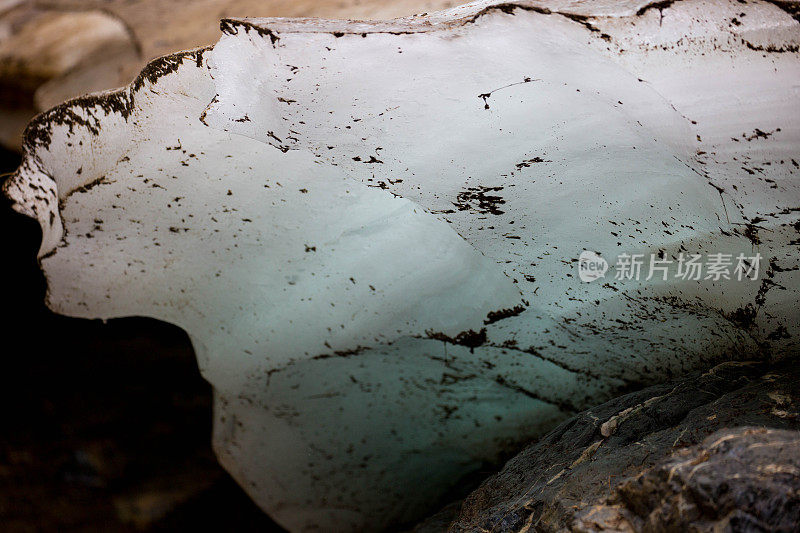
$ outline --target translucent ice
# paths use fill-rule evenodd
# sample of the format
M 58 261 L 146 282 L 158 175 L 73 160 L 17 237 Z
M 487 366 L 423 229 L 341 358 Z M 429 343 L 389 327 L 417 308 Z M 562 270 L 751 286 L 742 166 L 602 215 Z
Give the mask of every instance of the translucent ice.
M 455 481 L 564 417 L 633 384 L 647 383 L 732 356 L 778 357 L 797 350 L 798 245 L 800 108 L 796 97 L 798 22 L 773 4 L 684 1 L 665 8 L 638 2 L 475 3 L 441 13 L 382 23 L 276 19 L 226 20 L 217 46 L 155 60 L 129 88 L 69 102 L 37 118 L 27 131 L 26 160 L 4 189 L 20 211 L 38 218 L 43 228 L 42 264 L 49 281 L 48 305 L 60 313 L 83 317 L 152 316 L 181 326 L 191 335 L 203 374 L 216 388 L 214 445 L 222 462 L 261 507 L 290 530 L 371 530 L 414 520 L 430 509 Z M 676 278 L 680 254 L 762 256 L 758 280 Z M 578 257 L 589 252 L 612 266 L 601 280 L 581 282 Z M 646 258 L 640 277 L 618 275 L 621 254 Z M 671 262 L 667 278 L 647 272 L 652 258 Z

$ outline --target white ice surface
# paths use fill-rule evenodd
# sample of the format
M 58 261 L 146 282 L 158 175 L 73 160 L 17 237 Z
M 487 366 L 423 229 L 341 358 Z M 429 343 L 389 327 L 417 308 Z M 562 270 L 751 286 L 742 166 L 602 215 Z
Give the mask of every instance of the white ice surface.
M 570 414 L 603 400 L 624 386 L 652 382 L 726 358 L 777 357 L 796 352 L 800 192 L 797 181 L 800 138 L 798 23 L 772 4 L 686 1 L 635 15 L 647 2 L 548 3 L 553 11 L 590 14 L 589 27 L 564 16 L 528 9 L 490 10 L 466 23 L 462 18 L 485 10 L 486 2 L 430 16 L 382 25 L 259 20 L 233 23 L 212 51 L 186 53 L 178 68 L 115 95 L 133 109 L 128 116 L 89 102 L 75 102 L 38 120 L 50 138 L 30 141 L 24 165 L 4 189 L 20 211 L 41 220 L 43 264 L 49 283 L 48 304 L 59 313 L 83 317 L 151 316 L 179 325 L 191 335 L 203 374 L 216 388 L 214 444 L 221 461 L 262 508 L 290 530 L 372 530 L 423 516 L 457 479 Z M 581 283 L 576 258 L 587 249 L 612 261 L 619 253 L 741 253 L 764 256 L 760 281 L 613 280 Z M 520 313 L 492 323 L 487 315 L 519 306 Z M 472 347 L 446 341 L 466 337 L 482 342 Z

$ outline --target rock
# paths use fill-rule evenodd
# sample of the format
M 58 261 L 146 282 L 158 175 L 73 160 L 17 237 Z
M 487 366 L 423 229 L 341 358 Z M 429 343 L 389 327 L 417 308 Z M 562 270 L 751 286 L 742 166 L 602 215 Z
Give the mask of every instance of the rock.
M 446 506 L 440 511 L 417 525 L 412 529 L 413 533 L 437 533 L 442 531 L 446 531 L 449 526 L 458 516 L 461 506 L 461 500 L 456 500 Z
M 725 363 L 707 373 L 647 389 L 615 399 L 567 421 L 524 450 L 465 500 L 449 531 L 524 531 L 533 526 L 542 531 L 793 531 L 800 518 L 800 412 L 800 370 L 791 366 L 765 371 L 765 365 Z M 614 432 L 602 431 L 613 418 L 618 421 Z
M 214 445 L 218 458 L 262 509 L 291 531 L 382 529 L 419 520 L 464 476 L 502 457 L 563 419 L 616 394 L 745 354 L 775 360 L 797 353 L 798 311 L 797 209 L 800 193 L 794 161 L 800 122 L 793 96 L 800 62 L 792 51 L 798 21 L 772 4 L 695 2 L 656 9 L 643 2 L 597 3 L 479 3 L 440 13 L 383 22 L 226 18 L 218 44 L 155 59 L 129 87 L 64 103 L 34 119 L 27 131 L 23 164 L 2 188 L 18 212 L 36 219 L 42 228 L 41 263 L 49 281 L 48 305 L 58 313 L 87 318 L 146 315 L 178 325 L 190 334 L 203 375 L 215 388 Z M 617 253 L 677 264 L 687 254 L 740 256 L 757 276 L 626 276 L 620 265 L 599 268 Z M 607 414 L 599 434 L 617 439 L 638 402 Z M 569 464 L 587 464 L 603 447 L 595 438 Z M 727 24 L 734 9 L 749 14 L 741 27 Z M 685 113 L 706 113 L 698 130 Z M 590 263 L 593 282 L 580 281 Z
M 209 45 L 218 39 L 220 17 L 241 15 L 255 16 L 314 17 L 372 19 L 390 18 L 446 8 L 456 4 L 461 0 L 349 0 L 345 1 L 237 0 L 214 1 L 204 0 L 182 1 L 177 12 L 174 2 L 159 0 L 57 0 L 44 3 L 33 0 L 5 0 L 0 3 L 0 144 L 20 150 L 23 128 L 34 115 L 70 98 L 128 84 L 150 59 L 177 51 Z
M 759 428 L 738 428 L 718 431 L 697 446 L 681 449 L 638 477 L 621 485 L 618 489 L 619 497 L 632 515 L 629 522 L 634 529 L 647 531 L 680 530 L 733 530 L 794 531 L 800 523 L 800 432 Z
M 0 141 L 7 146 L 16 146 L 20 142 L 22 129 L 34 113 L 51 107 L 71 97 L 120 85 L 119 76 L 124 70 L 123 63 L 140 62 L 140 54 L 128 28 L 118 19 L 99 11 L 68 12 L 19 9 L 20 13 L 12 13 L 5 16 L 16 19 L 12 24 L 13 32 L 0 40 L 0 92 L 3 104 L 0 113 Z

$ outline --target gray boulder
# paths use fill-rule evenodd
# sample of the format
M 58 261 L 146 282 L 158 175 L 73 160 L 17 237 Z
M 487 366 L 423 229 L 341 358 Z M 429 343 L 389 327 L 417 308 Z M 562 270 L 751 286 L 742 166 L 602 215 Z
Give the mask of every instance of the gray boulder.
M 706 373 L 649 388 L 612 400 L 570 419 L 520 453 L 465 500 L 456 519 L 448 526 L 451 532 L 480 531 L 505 532 L 540 531 L 796 531 L 800 524 L 800 370 L 793 366 L 770 371 L 761 363 L 725 363 Z

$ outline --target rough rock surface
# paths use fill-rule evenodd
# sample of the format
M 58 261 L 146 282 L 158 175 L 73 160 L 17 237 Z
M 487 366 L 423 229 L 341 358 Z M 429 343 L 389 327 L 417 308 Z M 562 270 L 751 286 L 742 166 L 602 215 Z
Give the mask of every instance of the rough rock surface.
M 800 370 L 795 366 L 768 371 L 759 363 L 725 363 L 706 373 L 629 394 L 589 410 L 569 420 L 523 451 L 466 499 L 458 516 L 450 526 L 450 532 L 475 531 L 503 532 L 572 530 L 577 531 L 794 531 L 800 522 Z
M 219 38 L 219 19 L 231 16 L 286 17 L 311 17 L 373 19 L 390 18 L 448 8 L 464 0 L 182 0 L 178 10 L 174 1 L 154 0 L 2 0 L 0 4 L 0 144 L 19 150 L 23 128 L 33 115 L 68 99 L 87 93 L 114 88 L 129 83 L 150 59 L 173 52 L 211 44 Z
M 696 446 L 682 449 L 636 478 L 621 485 L 618 490 L 622 504 L 629 513 L 618 512 L 620 526 L 626 522 L 636 530 L 650 531 L 677 530 L 733 530 L 794 531 L 800 523 L 800 435 L 797 431 L 775 430 L 763 428 L 739 428 L 731 430 L 720 430 Z M 597 529 L 590 515 L 580 521 L 588 528 Z M 608 508 L 613 512 L 619 508 L 603 506 L 596 509 L 601 515 Z

